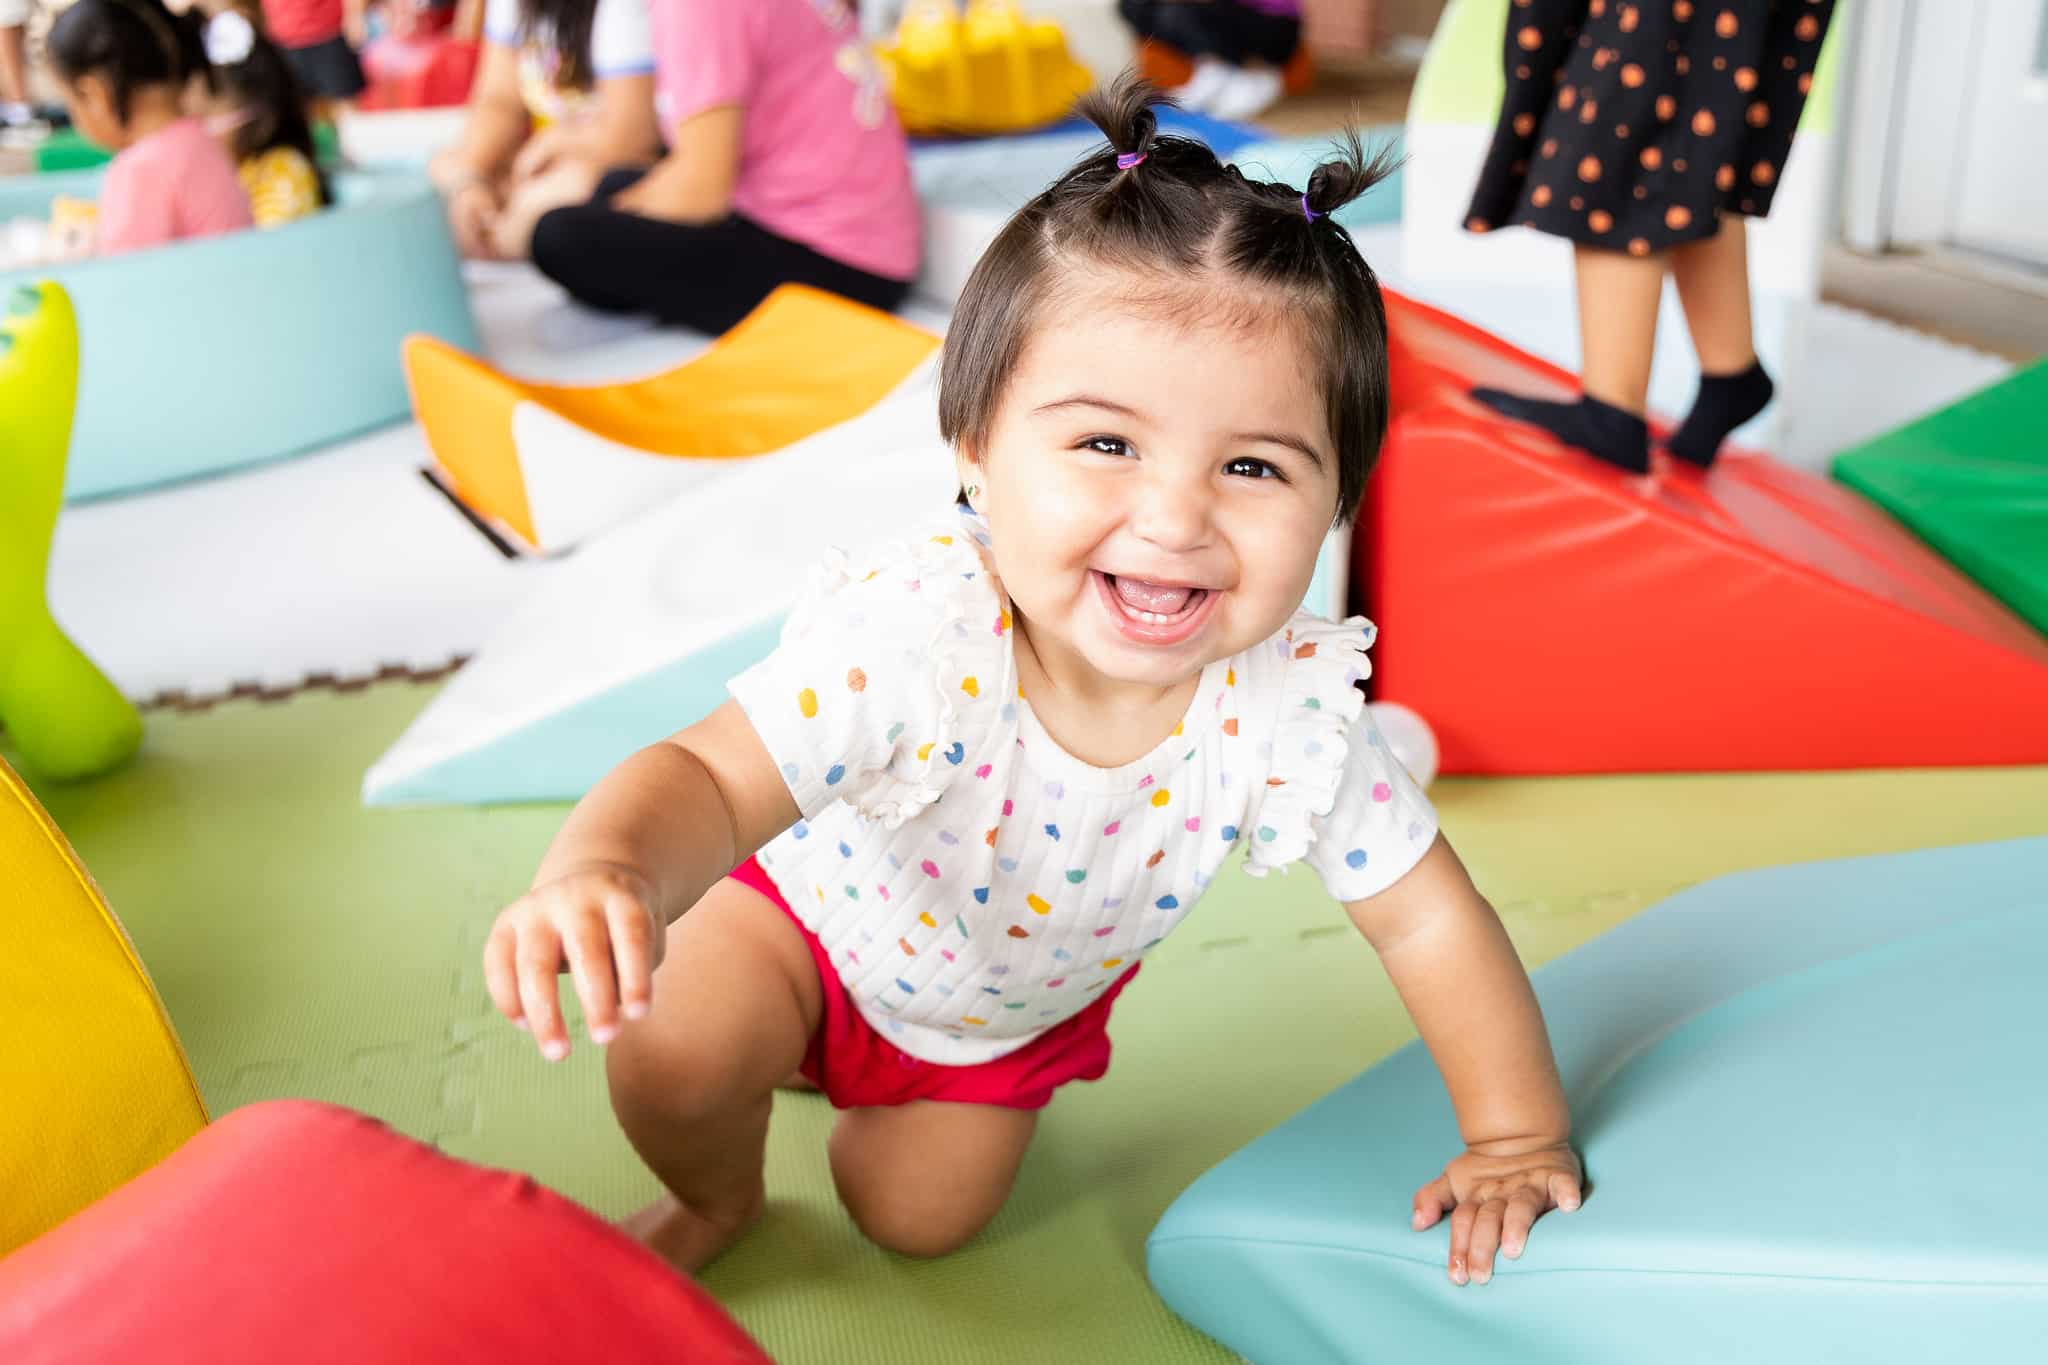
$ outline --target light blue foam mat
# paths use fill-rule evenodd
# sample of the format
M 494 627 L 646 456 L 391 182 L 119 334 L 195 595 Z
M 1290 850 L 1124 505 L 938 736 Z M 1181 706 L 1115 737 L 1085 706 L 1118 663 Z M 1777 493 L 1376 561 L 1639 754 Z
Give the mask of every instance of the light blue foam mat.
M 233 233 L 126 254 L 0 274 L 0 295 L 31 279 L 54 278 L 70 292 L 79 320 L 81 373 L 65 491 L 73 499 L 115 494 L 301 453 L 409 418 L 410 403 L 398 352 L 407 333 L 424 332 L 471 351 L 481 347 L 438 195 L 420 172 L 386 170 L 339 175 L 336 206 L 280 228 Z M 0 179 L 0 221 L 46 214 L 54 197 L 94 198 L 101 171 Z
M 1418 1235 L 1407 1227 L 1412 1192 L 1461 1148 L 1452 1113 L 1429 1055 L 1414 1043 L 1213 1168 L 1168 1209 L 1148 1241 L 1148 1270 L 1155 1288 L 1185 1319 L 1260 1365 L 1512 1359 L 1523 1365 L 1980 1361 L 2037 1359 L 2048 1332 L 2048 1253 L 2035 1211 L 2048 1156 L 2042 983 L 2048 980 L 2048 837 L 1738 873 L 1687 890 L 1535 973 L 1593 1188 L 1582 1210 L 1539 1222 L 1521 1261 L 1502 1261 L 1491 1284 L 1458 1289 L 1446 1280 L 1447 1224 Z

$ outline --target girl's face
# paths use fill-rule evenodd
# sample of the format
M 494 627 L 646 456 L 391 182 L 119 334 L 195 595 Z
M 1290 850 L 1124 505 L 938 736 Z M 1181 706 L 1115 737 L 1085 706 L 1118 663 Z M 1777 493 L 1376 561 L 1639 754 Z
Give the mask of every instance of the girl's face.
M 59 88 L 73 124 L 80 135 L 92 144 L 107 150 L 120 150 L 128 144 L 125 126 L 116 114 L 110 87 L 100 76 L 86 72 L 74 82 L 59 80 Z
M 1193 292 L 1173 309 L 1130 306 L 1133 288 L 1157 294 L 1158 284 L 1102 272 L 1085 277 L 1033 332 L 998 407 L 985 450 L 960 454 L 962 483 L 981 486 L 973 501 L 989 520 L 995 565 L 1041 661 L 1088 668 L 1108 682 L 1168 687 L 1275 634 L 1301 603 L 1336 508 L 1336 455 L 1310 357 L 1278 306 L 1262 324 L 1202 314 L 1203 296 Z

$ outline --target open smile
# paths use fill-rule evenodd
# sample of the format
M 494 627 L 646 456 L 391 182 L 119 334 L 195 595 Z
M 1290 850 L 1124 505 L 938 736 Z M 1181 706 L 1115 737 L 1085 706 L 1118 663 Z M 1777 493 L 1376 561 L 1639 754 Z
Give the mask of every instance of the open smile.
M 1091 569 L 1100 599 L 1117 633 L 1131 643 L 1155 647 L 1179 645 L 1196 635 L 1204 626 L 1222 592 L 1201 586 L 1171 584 L 1125 578 Z

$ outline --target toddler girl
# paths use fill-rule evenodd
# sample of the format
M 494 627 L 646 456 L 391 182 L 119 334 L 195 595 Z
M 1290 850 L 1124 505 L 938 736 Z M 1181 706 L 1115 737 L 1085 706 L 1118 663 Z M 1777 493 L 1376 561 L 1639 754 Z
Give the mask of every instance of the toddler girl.
M 183 114 L 186 82 L 209 73 L 197 12 L 174 17 L 160 0 L 78 0 L 54 22 L 47 41 L 50 58 L 75 126 L 87 140 L 116 152 L 102 179 L 97 218 L 97 250 L 109 254 L 250 227 L 253 219 L 233 161 L 198 121 Z
M 528 893 L 499 916 L 484 953 L 493 1002 L 555 1059 L 568 1052 L 555 974 L 571 971 L 625 1132 L 671 1193 L 628 1226 L 682 1268 L 701 1266 L 761 1214 L 763 1146 L 774 1088 L 798 1071 L 843 1110 L 829 1152 L 840 1196 L 868 1237 L 905 1255 L 937 1255 L 965 1244 L 1003 1205 L 1043 1107 L 1060 1084 L 1103 1076 L 1111 1053 L 1104 1023 L 1146 954 L 1182 922 L 1239 843 L 1254 876 L 1306 862 L 1376 948 L 1444 1074 L 1467 1146 L 1413 1200 L 1417 1229 L 1453 1209 L 1450 1277 L 1488 1279 L 1497 1247 L 1517 1256 L 1536 1217 L 1581 1199 L 1566 1108 L 1536 1002 L 1502 926 L 1441 838 L 1430 806 L 1375 732 L 1359 690 L 1374 629 L 1361 619 L 1333 625 L 1298 610 L 1325 531 L 1354 508 L 1388 420 L 1385 318 L 1375 278 L 1331 213 L 1386 173 L 1357 148 L 1316 170 L 1307 193 L 1243 178 L 1196 141 L 1156 136 L 1148 87 L 1128 81 L 1082 106 L 1111 141 L 1017 213 L 975 269 L 944 346 L 939 416 L 963 481 L 963 501 L 915 539 L 855 556 L 833 553 L 770 657 L 731 682 L 732 703 L 615 769 L 575 808 Z
M 233 156 L 257 226 L 271 228 L 307 216 L 332 203 L 332 192 L 317 162 L 305 95 L 280 49 L 239 12 L 225 9 L 207 22 L 206 53 L 216 69 L 224 108 L 213 125 Z

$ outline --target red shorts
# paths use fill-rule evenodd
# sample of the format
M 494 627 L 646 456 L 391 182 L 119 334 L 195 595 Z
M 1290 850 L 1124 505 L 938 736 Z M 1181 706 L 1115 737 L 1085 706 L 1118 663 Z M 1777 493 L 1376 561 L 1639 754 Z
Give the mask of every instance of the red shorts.
M 1115 999 L 1139 969 L 1134 965 L 1079 1013 L 1064 1020 L 1014 1052 L 992 1061 L 964 1066 L 943 1065 L 914 1058 L 891 1044 L 866 1021 L 845 991 L 822 943 L 798 918 L 759 864 L 752 857 L 731 872 L 732 878 L 760 892 L 784 911 L 806 940 L 823 987 L 824 1011 L 800 1069 L 837 1108 L 882 1107 L 929 1099 L 1036 1111 L 1048 1104 L 1056 1088 L 1068 1082 L 1098 1080 L 1108 1069 L 1112 1045 L 1105 1029 Z

